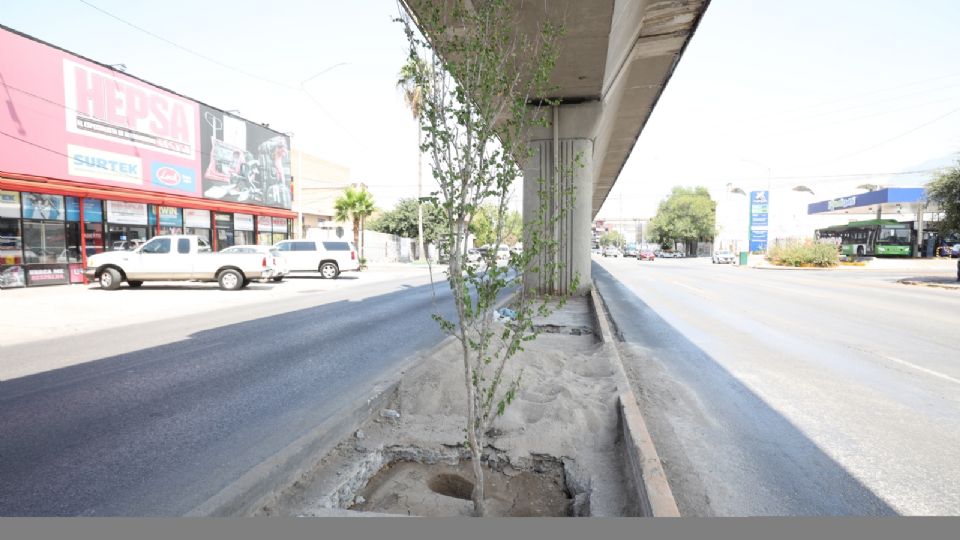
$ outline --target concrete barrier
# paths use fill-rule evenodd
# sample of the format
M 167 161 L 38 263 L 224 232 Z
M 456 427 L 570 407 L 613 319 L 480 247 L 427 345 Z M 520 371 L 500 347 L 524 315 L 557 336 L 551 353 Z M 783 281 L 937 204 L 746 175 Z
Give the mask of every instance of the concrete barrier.
M 627 377 L 621 356 L 615 342 L 614 332 L 606 314 L 602 298 L 594 286 L 590 291 L 591 304 L 601 339 L 609 351 L 616 372 L 619 405 L 618 409 L 625 450 L 626 471 L 635 493 L 640 515 L 648 517 L 680 517 L 679 511 L 658 455 Z

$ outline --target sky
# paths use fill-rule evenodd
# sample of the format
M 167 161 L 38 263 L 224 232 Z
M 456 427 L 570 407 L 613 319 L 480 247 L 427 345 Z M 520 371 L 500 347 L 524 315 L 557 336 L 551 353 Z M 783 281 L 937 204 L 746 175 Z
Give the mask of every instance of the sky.
M 960 149 L 960 2 L 953 0 L 871 0 L 776 2 L 757 0 L 713 0 L 598 217 L 648 218 L 674 185 L 703 185 L 721 193 L 728 183 L 744 189 L 810 187 L 820 200 L 853 192 L 862 183 L 920 185 L 931 174 L 887 175 L 948 165 Z M 161 3 L 123 0 L 0 0 L 0 23 L 103 63 L 125 63 L 128 73 L 248 119 L 293 134 L 294 147 L 350 168 L 352 181 L 367 183 L 380 207 L 389 208 L 401 197 L 416 196 L 416 126 L 395 83 L 406 54 L 402 27 L 392 20 L 400 13 L 396 0 L 313 1 L 171 0 Z

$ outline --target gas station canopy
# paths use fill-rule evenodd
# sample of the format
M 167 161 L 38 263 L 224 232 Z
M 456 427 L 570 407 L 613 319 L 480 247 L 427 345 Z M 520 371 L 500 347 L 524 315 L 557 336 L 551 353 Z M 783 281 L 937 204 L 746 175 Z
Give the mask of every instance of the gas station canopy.
M 936 210 L 925 200 L 925 190 L 921 188 L 886 188 L 878 190 L 814 203 L 808 205 L 808 215 L 872 214 L 876 215 L 897 214 L 917 214 L 923 206 L 925 212 L 931 212 Z

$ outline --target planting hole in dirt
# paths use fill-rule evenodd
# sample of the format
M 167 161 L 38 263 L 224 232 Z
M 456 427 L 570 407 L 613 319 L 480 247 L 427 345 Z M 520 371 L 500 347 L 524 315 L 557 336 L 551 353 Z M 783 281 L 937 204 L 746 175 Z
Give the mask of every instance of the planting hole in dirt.
M 428 487 L 434 492 L 438 494 L 465 500 L 471 500 L 474 483 L 467 480 L 461 476 L 450 474 L 439 474 L 430 479 L 427 483 Z
M 473 505 L 471 499 L 474 477 L 470 461 L 452 465 L 440 463 L 430 464 L 403 461 L 393 463 L 379 471 L 360 492 L 353 510 L 394 514 L 435 517 L 472 515 Z M 572 512 L 572 500 L 565 485 L 562 464 L 551 463 L 544 466 L 538 466 L 536 471 L 506 469 L 502 471 L 485 468 L 485 498 L 489 516 L 515 517 L 528 516 L 569 516 Z

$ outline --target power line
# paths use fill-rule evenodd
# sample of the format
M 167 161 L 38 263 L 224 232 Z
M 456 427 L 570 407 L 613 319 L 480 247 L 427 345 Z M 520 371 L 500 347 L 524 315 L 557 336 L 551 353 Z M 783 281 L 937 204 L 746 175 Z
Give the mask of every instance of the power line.
M 908 130 L 895 136 L 859 150 L 852 153 L 829 159 L 816 164 L 816 166 L 837 161 L 858 155 L 903 137 L 939 121 L 959 111 L 960 108 L 956 108 L 929 121 Z
M 146 29 L 109 12 L 85 0 L 78 0 L 83 4 L 105 15 L 129 26 L 154 38 L 164 42 L 183 51 L 214 64 L 224 68 L 258 80 L 291 90 L 297 90 L 296 87 L 262 76 L 222 62 L 204 54 L 193 50 Z

